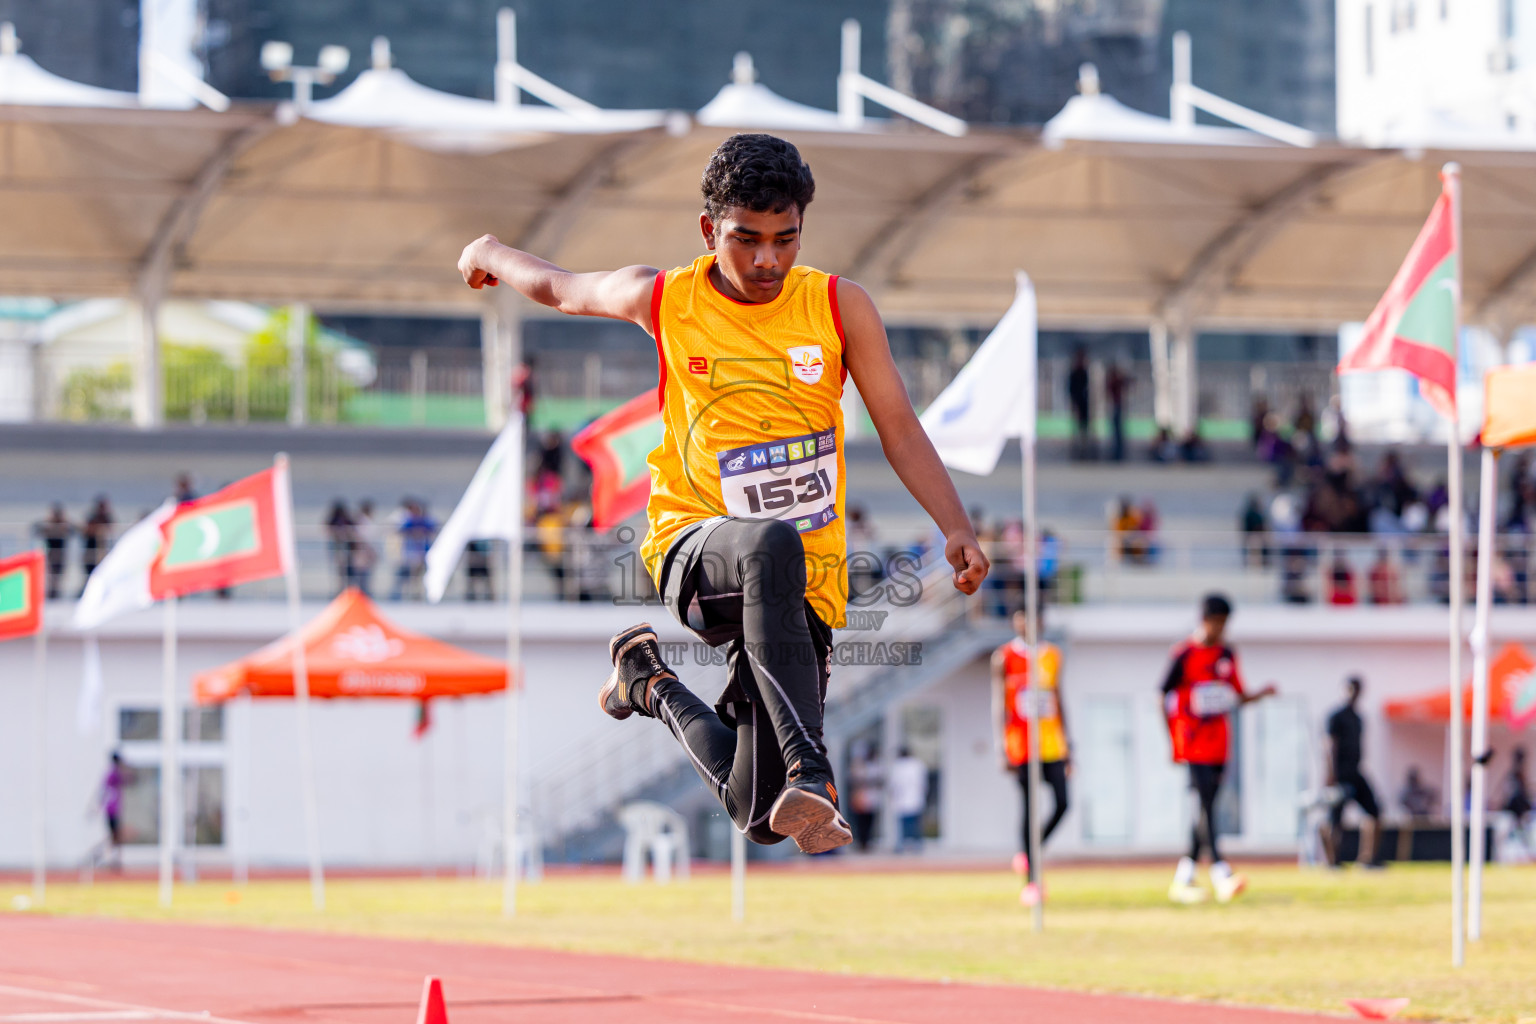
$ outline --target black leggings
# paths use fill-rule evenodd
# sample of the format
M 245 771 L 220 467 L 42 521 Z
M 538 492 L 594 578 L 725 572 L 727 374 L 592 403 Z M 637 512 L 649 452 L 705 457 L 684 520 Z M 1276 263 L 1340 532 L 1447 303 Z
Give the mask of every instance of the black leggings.
M 1202 845 L 1209 847 L 1212 864 L 1222 860 L 1217 847 L 1217 834 L 1215 820 L 1215 804 L 1224 774 L 1224 765 L 1190 764 L 1190 787 L 1196 798 L 1196 802 L 1189 857 L 1198 863 Z
M 795 528 L 777 520 L 711 519 L 673 544 L 660 574 L 662 598 L 674 615 L 709 644 L 727 647 L 728 684 L 714 709 L 677 681 L 663 680 L 652 689 L 653 710 L 683 745 L 698 772 L 742 832 L 755 843 L 770 845 L 785 838 L 767 827 L 768 812 L 785 784 L 786 766 L 797 763 L 832 776 L 823 738 L 823 708 L 828 678 L 832 633 L 805 601 L 804 548 Z
M 1044 783 L 1049 786 L 1053 794 L 1053 810 L 1051 816 L 1042 824 L 1041 841 L 1042 847 L 1060 823 L 1068 808 L 1067 761 L 1041 762 L 1041 776 Z M 1029 822 L 1031 795 L 1028 780 L 1028 761 L 1018 766 L 1017 775 L 1023 796 L 1022 840 L 1021 848 L 1031 862 L 1031 871 L 1034 866 L 1034 851 L 1031 845 Z

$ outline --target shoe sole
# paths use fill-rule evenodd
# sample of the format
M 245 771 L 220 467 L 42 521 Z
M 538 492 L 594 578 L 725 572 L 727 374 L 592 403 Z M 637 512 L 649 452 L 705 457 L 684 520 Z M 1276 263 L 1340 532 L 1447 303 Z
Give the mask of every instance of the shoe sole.
M 1188 895 L 1177 895 L 1173 893 L 1168 894 L 1170 901 L 1176 904 L 1181 905 L 1191 906 L 1203 904 L 1209 900 L 1209 894 L 1205 894 L 1202 889 L 1202 895 L 1196 896 L 1192 894 Z
M 771 809 L 768 823 L 771 830 L 794 840 L 801 851 L 807 854 L 817 854 L 846 845 L 852 841 L 851 830 L 834 805 L 825 799 L 803 789 L 789 788 L 780 795 Z
M 623 710 L 612 710 L 607 703 L 620 683 L 617 667 L 610 674 L 601 688 L 598 696 L 600 708 L 608 716 L 617 720 L 625 720 L 634 713 L 633 707 L 626 701 Z

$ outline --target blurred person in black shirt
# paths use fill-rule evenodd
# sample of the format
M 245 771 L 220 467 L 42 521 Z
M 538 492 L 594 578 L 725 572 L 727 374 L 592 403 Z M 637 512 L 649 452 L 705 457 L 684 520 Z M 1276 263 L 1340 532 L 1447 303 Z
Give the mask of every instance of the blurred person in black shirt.
M 1324 838 L 1324 845 L 1331 865 L 1339 867 L 1339 853 L 1342 836 L 1342 822 L 1345 805 L 1353 800 L 1367 817 L 1361 832 L 1358 862 L 1367 867 L 1379 867 L 1377 844 L 1380 820 L 1380 812 L 1373 789 L 1361 771 L 1363 726 L 1357 707 L 1363 688 L 1360 676 L 1351 676 L 1346 682 L 1348 701 L 1329 716 L 1326 727 L 1329 744 L 1328 785 L 1337 788 L 1338 793 L 1330 813 L 1330 826 Z

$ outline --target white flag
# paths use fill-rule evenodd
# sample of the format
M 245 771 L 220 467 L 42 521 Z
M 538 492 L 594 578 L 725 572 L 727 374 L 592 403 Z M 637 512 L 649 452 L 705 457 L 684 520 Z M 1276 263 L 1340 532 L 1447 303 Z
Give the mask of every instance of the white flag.
M 478 539 L 503 539 L 520 544 L 522 521 L 523 443 L 522 416 L 513 416 L 494 442 L 453 512 L 426 553 L 425 586 L 429 602 L 440 602 L 467 542 Z
M 1036 412 L 1037 309 L 1034 288 L 1027 274 L 1018 271 L 1016 296 L 1010 308 L 952 382 L 922 414 L 921 423 L 944 463 L 955 470 L 986 476 L 994 470 L 1007 438 L 1034 439 Z
M 162 523 L 174 513 L 176 502 L 168 498 L 164 503 L 125 532 L 90 574 L 73 618 L 73 627 L 78 630 L 94 630 L 109 619 L 153 605 L 148 582 L 149 567 L 160 549 Z M 103 678 L 99 648 L 94 632 L 86 634 L 83 653 L 83 673 L 77 707 L 77 730 L 82 736 L 94 733 L 100 720 Z
M 175 511 L 176 501 L 168 498 L 163 504 L 127 530 L 90 574 L 74 613 L 73 626 L 76 630 L 94 629 L 113 617 L 149 607 L 153 602 L 149 589 L 149 568 L 160 548 L 161 538 L 160 526 Z

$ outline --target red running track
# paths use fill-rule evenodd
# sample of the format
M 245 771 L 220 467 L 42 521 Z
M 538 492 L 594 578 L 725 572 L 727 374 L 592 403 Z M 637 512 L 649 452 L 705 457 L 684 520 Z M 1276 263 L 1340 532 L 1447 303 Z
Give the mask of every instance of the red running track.
M 451 1024 L 780 1024 L 799 1021 L 826 1024 L 1109 1024 L 1300 1024 L 1337 1019 L 1301 1014 L 1003 986 L 947 984 L 859 976 L 733 967 L 481 945 L 409 941 L 330 934 L 27 915 L 0 915 L 0 1024 L 100 1024 L 197 1021 L 210 1024 L 413 1024 L 425 975 L 442 977 Z

